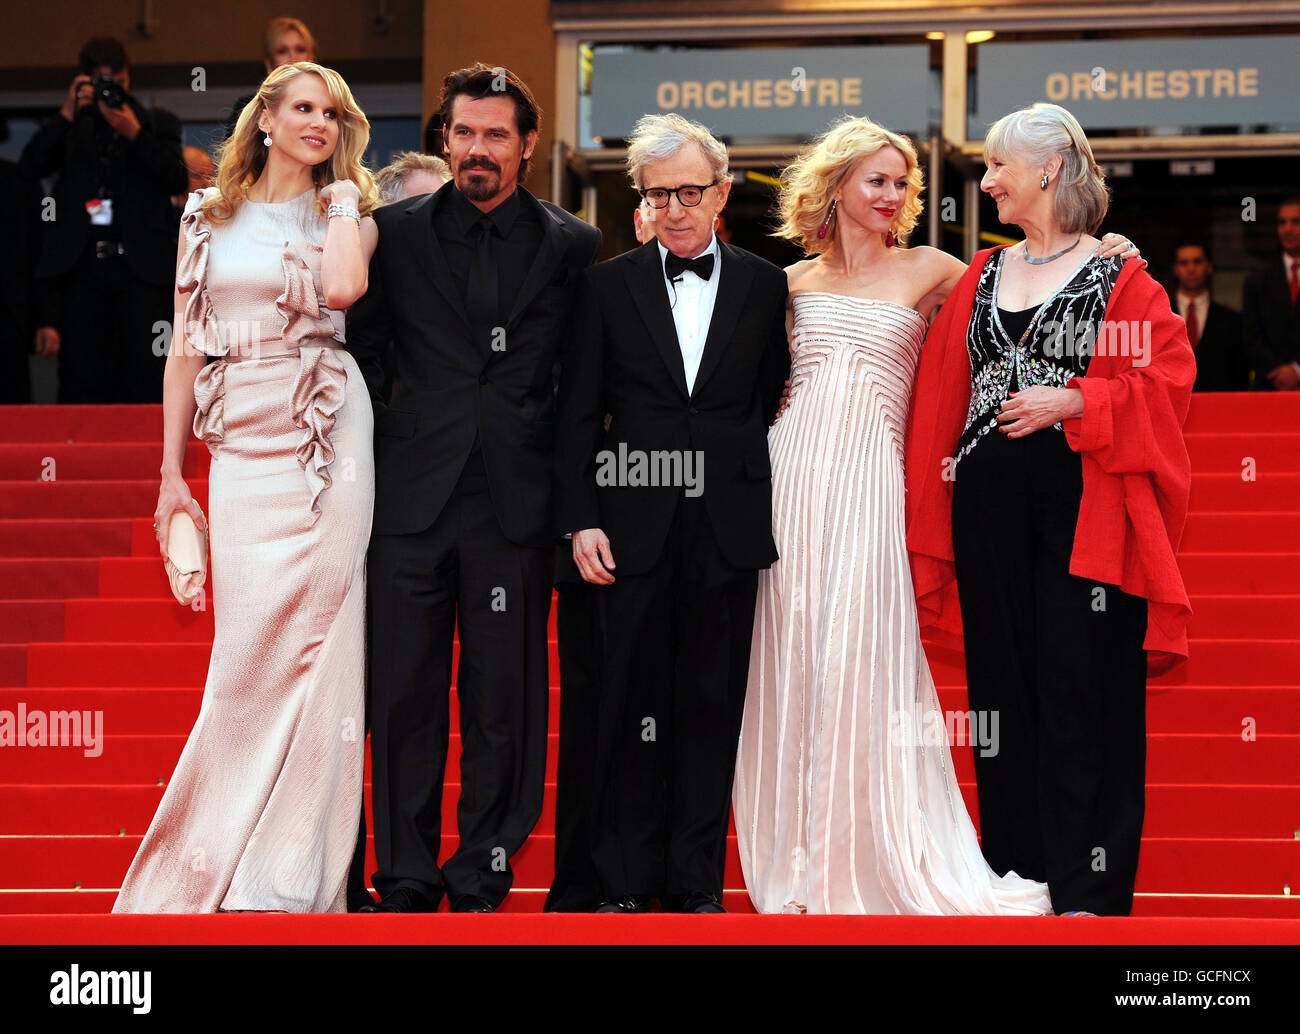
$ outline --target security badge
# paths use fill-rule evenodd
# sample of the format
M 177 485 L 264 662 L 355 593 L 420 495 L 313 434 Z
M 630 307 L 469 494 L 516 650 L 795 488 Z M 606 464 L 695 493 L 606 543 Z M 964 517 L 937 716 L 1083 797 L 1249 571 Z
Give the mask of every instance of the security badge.
M 91 198 L 84 203 L 90 218 L 91 224 L 97 226 L 111 226 L 113 221 L 112 212 L 112 199 L 102 198 Z

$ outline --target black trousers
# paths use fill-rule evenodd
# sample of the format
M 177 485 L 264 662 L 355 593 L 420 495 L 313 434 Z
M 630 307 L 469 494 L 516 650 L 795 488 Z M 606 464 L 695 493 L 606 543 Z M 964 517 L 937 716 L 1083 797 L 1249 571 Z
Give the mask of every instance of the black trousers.
M 494 513 L 480 462 L 473 456 L 456 490 L 431 528 L 414 535 L 374 535 L 368 557 L 369 666 L 371 678 L 368 706 L 371 741 L 377 870 L 373 883 L 383 896 L 406 885 L 429 897 L 475 895 L 499 905 L 513 883 L 509 859 L 523 843 L 540 816 L 545 782 L 548 676 L 547 630 L 553 575 L 552 549 L 520 547 L 505 539 Z M 461 650 L 456 676 L 462 745 L 461 788 L 457 811 L 459 847 L 440 868 L 438 864 L 444 772 L 447 758 L 454 630 L 458 632 Z
M 97 259 L 89 248 L 69 274 L 59 279 L 58 298 L 61 343 L 58 357 L 59 403 L 156 403 L 162 400 L 162 377 L 166 353 L 154 355 L 153 342 L 164 333 L 154 329 L 158 323 L 173 321 L 173 287 L 148 283 L 132 274 L 123 256 Z
M 616 582 L 599 590 L 605 639 L 597 766 L 603 776 L 594 839 L 595 861 L 605 898 L 629 894 L 666 897 L 706 891 L 721 900 L 731 789 L 745 693 L 757 587 L 757 571 L 734 568 L 722 556 L 702 498 L 681 497 L 661 557 L 647 573 L 629 576 L 615 572 Z
M 964 633 L 970 708 L 997 716 L 996 753 L 975 752 L 982 849 L 992 869 L 1047 882 L 1055 912 L 1078 910 L 1121 916 L 1131 912 L 1144 812 L 1145 770 L 1145 600 L 1068 573 L 1082 490 L 1080 459 L 1057 430 L 1048 428 L 1015 440 L 994 429 L 960 462 L 954 487 L 953 540 Z
M 373 903 L 374 899 L 367 888 L 365 877 L 367 837 L 367 823 L 363 789 L 363 797 L 359 819 L 357 840 L 347 879 L 347 906 L 349 912 L 355 912 L 362 906 Z
M 603 639 L 599 611 L 600 588 L 583 581 L 557 580 L 557 632 L 561 691 L 555 829 L 555 875 L 545 903 L 545 911 L 592 912 L 602 903 L 603 894 L 593 855 L 594 813 L 601 779 L 597 771 L 597 736 L 601 689 L 600 669 Z

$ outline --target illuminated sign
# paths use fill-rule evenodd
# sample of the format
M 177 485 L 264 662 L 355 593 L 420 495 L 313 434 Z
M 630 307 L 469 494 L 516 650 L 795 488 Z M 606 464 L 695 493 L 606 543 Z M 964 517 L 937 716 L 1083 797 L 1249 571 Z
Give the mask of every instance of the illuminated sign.
M 1219 38 L 989 43 L 977 47 L 976 107 L 969 119 L 968 137 L 981 140 L 994 121 L 1011 111 L 1037 101 L 1049 101 L 1067 107 L 1087 129 L 1228 127 L 1297 125 L 1297 97 L 1300 93 L 1300 64 L 1297 60 L 1297 38 L 1282 36 L 1244 36 Z
M 871 117 L 892 130 L 925 136 L 930 124 L 938 121 L 939 77 L 929 73 L 929 49 L 925 44 L 872 47 L 694 49 L 655 50 L 597 48 L 592 61 L 590 135 L 608 140 L 627 137 L 640 115 L 672 112 L 707 125 L 715 135 L 733 139 L 814 137 L 843 114 Z

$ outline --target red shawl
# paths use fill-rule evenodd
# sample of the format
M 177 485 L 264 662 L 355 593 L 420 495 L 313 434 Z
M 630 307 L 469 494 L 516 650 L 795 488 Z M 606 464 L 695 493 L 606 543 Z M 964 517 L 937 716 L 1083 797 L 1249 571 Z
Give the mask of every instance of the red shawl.
M 1062 422 L 1069 447 L 1081 454 L 1083 489 L 1069 570 L 1073 575 L 1115 585 L 1148 601 L 1148 674 L 1160 674 L 1187 660 L 1187 626 L 1191 611 L 1175 556 L 1185 523 L 1190 485 L 1190 462 L 1182 432 L 1196 370 L 1184 320 L 1172 313 L 1167 293 L 1145 272 L 1145 261 L 1133 258 L 1124 265 L 1109 299 L 1104 320 L 1136 328 L 1150 327 L 1150 346 L 1145 365 L 1135 365 L 1133 355 L 1103 354 L 1133 349 L 1097 347 L 1085 376 L 1068 382 L 1084 394 L 1084 415 Z M 966 422 L 972 383 L 966 341 L 979 276 L 993 248 L 979 252 L 941 309 L 926 338 L 911 407 L 906 444 L 906 506 L 907 546 L 921 624 L 938 642 L 960 646 L 961 622 L 953 558 L 951 460 Z

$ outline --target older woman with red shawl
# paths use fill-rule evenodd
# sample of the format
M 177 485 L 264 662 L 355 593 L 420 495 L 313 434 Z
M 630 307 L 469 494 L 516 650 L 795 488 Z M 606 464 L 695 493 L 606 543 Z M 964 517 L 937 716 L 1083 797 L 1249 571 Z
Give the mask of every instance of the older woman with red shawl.
M 938 315 L 924 345 L 906 441 L 907 545 L 922 626 L 938 641 L 964 642 L 970 708 L 998 716 L 997 752 L 975 752 L 982 848 L 992 869 L 1047 882 L 1056 914 L 1127 914 L 1131 911 L 1144 811 L 1145 767 L 1145 679 L 1185 660 L 1190 609 L 1175 556 L 1186 514 L 1191 469 L 1182 433 L 1196 368 L 1184 325 L 1141 260 L 1101 259 L 1095 233 L 1108 209 L 1108 190 L 1081 127 L 1070 113 L 1055 105 L 1037 104 L 1000 119 L 986 138 L 983 189 L 997 202 L 1000 221 L 1024 228 L 1021 244 L 979 252 Z

